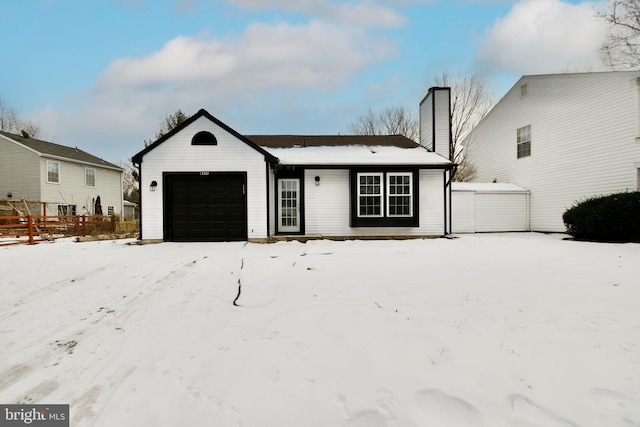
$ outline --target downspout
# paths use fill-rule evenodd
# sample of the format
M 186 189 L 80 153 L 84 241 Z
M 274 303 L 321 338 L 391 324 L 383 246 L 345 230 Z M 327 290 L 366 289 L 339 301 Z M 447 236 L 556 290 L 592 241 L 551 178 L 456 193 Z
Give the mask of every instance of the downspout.
M 526 199 L 526 215 L 527 227 L 527 231 L 531 231 L 530 218 L 530 211 L 531 207 L 530 202 L 530 192 L 527 192 Z
M 444 213 L 443 211 L 444 217 L 444 222 L 443 224 L 444 228 L 443 232 L 443 236 L 447 236 L 447 171 L 445 168 L 443 171 L 443 201 Z
M 121 193 L 120 202 L 120 215 L 121 221 L 125 221 L 124 202 L 124 196 L 123 198 L 124 192 L 124 182 L 123 184 L 125 170 L 124 172 L 124 169 L 120 174 L 120 195 Z
M 271 196 L 270 187 L 271 180 L 270 177 L 270 163 L 265 161 L 266 189 L 266 231 L 267 239 L 271 237 L 270 234 L 270 194 Z M 235 305 L 235 300 L 234 303 Z
M 138 217 L 139 235 L 138 240 L 142 240 L 142 216 L 143 218 L 142 211 L 142 183 L 141 166 L 142 160 L 141 158 L 140 163 L 136 163 L 132 161 L 133 165 L 137 168 L 138 172 L 138 184 L 139 188 L 138 195 Z
M 444 174 L 445 184 L 445 190 L 444 188 L 445 196 L 445 235 L 452 233 L 452 188 L 451 184 L 454 178 L 457 171 L 458 165 L 455 163 L 450 171 L 449 179 L 446 181 L 446 175 L 447 169 Z M 449 203 L 448 216 L 447 213 L 447 188 L 448 190 L 448 197 Z M 448 217 L 449 233 L 447 233 L 447 215 Z

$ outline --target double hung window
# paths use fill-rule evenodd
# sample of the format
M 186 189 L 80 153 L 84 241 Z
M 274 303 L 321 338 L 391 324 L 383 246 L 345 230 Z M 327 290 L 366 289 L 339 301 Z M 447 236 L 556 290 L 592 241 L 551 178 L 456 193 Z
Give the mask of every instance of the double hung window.
M 531 127 L 532 126 L 528 125 L 521 128 L 517 129 L 517 158 L 519 158 L 531 156 Z
M 88 187 L 95 187 L 96 185 L 96 169 L 92 168 L 85 168 L 85 186 Z
M 46 162 L 47 166 L 47 182 L 50 183 L 59 183 L 60 181 L 60 166 L 59 162 L 52 161 L 48 161 Z
M 354 174 L 355 185 L 354 190 L 355 196 L 354 205 L 355 209 L 352 216 L 352 226 L 417 226 L 417 213 L 414 207 L 415 192 L 414 172 L 393 172 L 358 172 Z
M 358 175 L 359 188 L 358 199 L 358 216 L 363 217 L 381 217 L 383 212 L 382 207 L 382 182 L 383 174 L 379 173 L 375 173 L 367 174 L 363 173 Z

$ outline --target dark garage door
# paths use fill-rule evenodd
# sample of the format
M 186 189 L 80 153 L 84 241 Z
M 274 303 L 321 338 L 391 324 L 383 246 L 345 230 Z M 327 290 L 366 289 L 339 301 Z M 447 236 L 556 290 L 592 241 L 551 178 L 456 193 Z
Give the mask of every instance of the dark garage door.
M 247 239 L 246 203 L 245 189 L 246 181 L 246 173 L 201 173 L 194 174 L 165 174 L 165 234 L 166 240 L 175 241 L 235 241 Z

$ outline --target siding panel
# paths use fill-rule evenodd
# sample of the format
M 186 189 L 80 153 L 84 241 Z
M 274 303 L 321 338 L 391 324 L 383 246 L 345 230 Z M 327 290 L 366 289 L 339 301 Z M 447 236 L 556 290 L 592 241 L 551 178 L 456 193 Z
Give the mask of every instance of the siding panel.
M 349 186 L 350 174 L 348 170 L 316 170 L 310 169 L 305 171 L 305 209 L 306 235 L 327 236 L 402 236 L 422 235 L 427 236 L 442 235 L 444 231 L 443 172 L 439 171 L 423 170 L 419 172 L 420 199 L 419 203 L 420 219 L 420 227 L 350 227 L 350 190 Z M 315 186 L 315 176 L 320 176 L 320 186 Z
M 37 154 L 14 143 L 0 136 L 0 197 L 5 198 L 7 193 L 11 192 L 13 200 L 26 200 L 39 201 L 41 196 L 40 189 L 40 159 Z
M 469 191 L 452 191 L 452 227 L 453 233 L 473 233 L 476 231 L 475 226 L 475 192 Z
M 528 231 L 527 214 L 527 194 L 503 193 L 477 193 L 475 196 L 475 230 L 478 232 L 507 232 Z

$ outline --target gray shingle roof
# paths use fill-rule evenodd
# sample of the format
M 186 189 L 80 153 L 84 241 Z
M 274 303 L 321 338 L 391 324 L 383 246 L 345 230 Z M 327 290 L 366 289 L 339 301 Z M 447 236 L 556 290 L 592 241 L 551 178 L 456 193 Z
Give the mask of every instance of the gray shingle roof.
M 415 148 L 419 146 L 417 143 L 406 137 L 401 135 L 382 135 L 372 136 L 350 135 L 250 135 L 245 137 L 259 146 L 271 148 L 315 147 L 324 146 L 390 146 L 402 148 Z
M 122 170 L 122 168 L 118 166 L 81 150 L 76 147 L 69 147 L 28 137 L 13 134 L 6 132 L 0 131 L 0 134 L 21 144 L 43 155 L 48 155 L 80 162 L 93 164 L 93 165 Z

